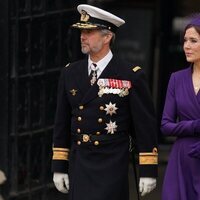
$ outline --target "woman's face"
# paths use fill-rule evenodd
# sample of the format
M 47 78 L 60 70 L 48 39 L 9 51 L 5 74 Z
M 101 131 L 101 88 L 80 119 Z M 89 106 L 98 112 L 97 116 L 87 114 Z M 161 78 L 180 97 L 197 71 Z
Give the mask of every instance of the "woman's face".
M 196 62 L 200 62 L 200 36 L 198 32 L 196 31 L 194 27 L 191 27 L 187 29 L 184 36 L 184 43 L 183 48 L 185 53 L 186 59 L 189 62 L 195 63 Z

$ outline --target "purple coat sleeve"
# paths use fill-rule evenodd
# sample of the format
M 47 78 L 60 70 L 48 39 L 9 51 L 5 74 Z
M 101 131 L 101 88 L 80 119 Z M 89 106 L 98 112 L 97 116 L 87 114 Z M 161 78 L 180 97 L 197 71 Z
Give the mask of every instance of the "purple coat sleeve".
M 200 133 L 200 120 L 192 120 L 178 121 L 179 116 L 177 114 L 177 100 L 176 95 L 177 95 L 175 91 L 176 85 L 176 77 L 174 73 L 173 73 L 170 78 L 168 86 L 167 91 L 163 113 L 161 124 L 161 130 L 164 135 L 173 136 L 193 136 Z
M 192 157 L 200 159 L 200 141 L 197 142 L 190 146 L 191 149 L 188 154 L 189 155 Z

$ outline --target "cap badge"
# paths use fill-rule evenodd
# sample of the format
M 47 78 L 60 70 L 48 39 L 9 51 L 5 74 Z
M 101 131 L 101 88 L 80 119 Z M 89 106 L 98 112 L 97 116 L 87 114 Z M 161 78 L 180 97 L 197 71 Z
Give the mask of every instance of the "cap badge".
M 81 12 L 81 16 L 80 21 L 87 22 L 88 21 L 90 17 L 87 13 L 86 11 L 82 10 Z

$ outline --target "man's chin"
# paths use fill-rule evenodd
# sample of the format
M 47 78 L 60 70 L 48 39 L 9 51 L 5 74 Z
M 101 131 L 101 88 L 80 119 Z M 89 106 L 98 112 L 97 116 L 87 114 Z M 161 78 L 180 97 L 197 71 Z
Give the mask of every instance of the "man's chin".
M 88 51 L 83 49 L 81 50 L 83 54 L 88 54 L 90 52 Z

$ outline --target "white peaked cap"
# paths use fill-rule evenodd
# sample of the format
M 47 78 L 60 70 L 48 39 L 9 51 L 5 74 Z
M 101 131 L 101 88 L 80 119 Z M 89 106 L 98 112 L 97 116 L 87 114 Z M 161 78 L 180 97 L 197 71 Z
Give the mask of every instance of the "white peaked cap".
M 79 22 L 75 24 L 72 25 L 72 27 L 82 29 L 93 29 L 97 28 L 108 29 L 114 32 L 115 32 L 117 28 L 124 24 L 125 22 L 124 20 L 111 13 L 104 10 L 90 5 L 84 4 L 80 4 L 77 8 L 78 12 L 81 14 L 81 18 Z

